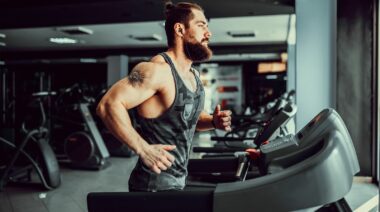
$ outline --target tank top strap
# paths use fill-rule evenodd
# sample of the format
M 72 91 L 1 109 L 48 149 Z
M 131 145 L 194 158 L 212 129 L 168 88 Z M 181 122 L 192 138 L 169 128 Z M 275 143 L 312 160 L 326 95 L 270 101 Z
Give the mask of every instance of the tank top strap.
M 170 57 L 164 52 L 158 54 L 161 55 L 164 59 L 166 63 L 168 63 L 171 68 L 171 70 L 174 78 L 175 77 L 176 79 L 175 80 L 177 81 L 177 77 L 180 77 L 177 74 L 177 72 L 173 63 Z

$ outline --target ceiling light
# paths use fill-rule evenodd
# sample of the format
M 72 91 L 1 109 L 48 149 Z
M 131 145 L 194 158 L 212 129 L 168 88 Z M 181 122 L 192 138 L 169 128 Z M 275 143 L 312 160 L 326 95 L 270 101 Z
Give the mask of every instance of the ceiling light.
M 227 34 L 234 38 L 251 38 L 255 37 L 255 33 L 252 31 L 228 31 Z
M 4 34 L 0 33 L 0 38 L 5 38 L 7 36 Z
M 97 59 L 91 58 L 80 58 L 80 62 L 83 63 L 97 63 Z
M 89 35 L 93 34 L 93 30 L 83 27 L 79 26 L 75 26 L 77 27 L 60 27 L 55 29 L 58 31 L 59 31 L 72 35 Z
M 73 44 L 78 43 L 78 40 L 69 38 L 50 38 L 49 41 L 53 43 L 62 44 Z
M 235 54 L 217 55 L 213 55 L 213 56 L 210 61 L 256 61 L 279 60 L 280 58 L 280 54 L 276 53 L 256 53 L 248 54 L 244 53 L 242 54 Z
M 162 36 L 161 36 L 157 34 L 154 34 L 150 35 L 130 35 L 129 37 L 136 40 L 143 41 L 160 41 L 162 40 Z

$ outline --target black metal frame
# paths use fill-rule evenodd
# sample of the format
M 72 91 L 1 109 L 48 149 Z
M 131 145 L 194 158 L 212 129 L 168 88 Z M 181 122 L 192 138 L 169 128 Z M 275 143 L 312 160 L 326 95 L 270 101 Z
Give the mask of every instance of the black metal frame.
M 377 184 L 379 183 L 379 146 L 380 136 L 378 131 L 378 127 L 380 123 L 379 112 L 378 108 L 380 103 L 379 100 L 379 79 L 378 50 L 379 46 L 378 39 L 379 18 L 378 13 L 378 0 L 373 0 L 373 9 L 372 13 L 373 17 L 373 31 L 372 36 L 373 40 L 372 57 L 372 73 L 371 91 L 372 95 L 371 104 L 371 115 L 372 119 L 371 132 L 371 146 L 372 152 L 371 150 L 372 155 L 371 159 L 372 161 L 371 170 L 372 174 L 373 182 Z

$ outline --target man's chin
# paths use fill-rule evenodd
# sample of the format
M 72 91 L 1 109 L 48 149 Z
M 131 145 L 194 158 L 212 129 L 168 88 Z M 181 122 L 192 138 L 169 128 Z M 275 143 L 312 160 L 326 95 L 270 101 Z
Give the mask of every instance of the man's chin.
M 208 52 L 206 57 L 205 55 L 205 59 L 204 57 L 200 62 L 202 62 L 207 61 L 211 59 L 213 55 L 213 53 L 211 49 L 207 47 L 207 50 L 206 51 Z
M 209 52 L 209 53 L 206 59 L 204 60 L 206 61 L 210 60 L 212 58 L 213 54 L 212 50 L 209 48 L 207 48 Z
M 192 60 L 194 62 L 205 62 L 210 60 L 212 56 L 207 56 L 209 57 L 199 58 L 189 58 L 188 56 L 188 59 Z
M 188 58 L 195 62 L 200 62 L 207 61 L 211 59 L 213 53 L 211 49 L 208 46 L 208 42 L 203 42 L 205 43 L 191 44 L 186 45 L 186 42 L 184 47 Z
M 200 59 L 198 60 L 194 60 L 194 62 L 205 62 L 210 60 L 212 56 L 211 54 L 209 57 Z

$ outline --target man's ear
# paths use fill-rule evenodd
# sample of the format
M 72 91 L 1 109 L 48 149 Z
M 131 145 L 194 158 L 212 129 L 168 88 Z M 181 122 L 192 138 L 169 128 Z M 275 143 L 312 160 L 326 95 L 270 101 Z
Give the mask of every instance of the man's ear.
M 182 37 L 184 36 L 185 30 L 184 24 L 178 23 L 177 22 L 174 26 L 175 33 L 179 36 Z

